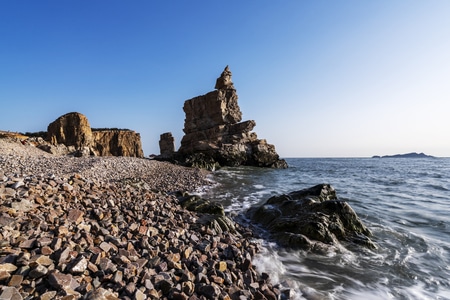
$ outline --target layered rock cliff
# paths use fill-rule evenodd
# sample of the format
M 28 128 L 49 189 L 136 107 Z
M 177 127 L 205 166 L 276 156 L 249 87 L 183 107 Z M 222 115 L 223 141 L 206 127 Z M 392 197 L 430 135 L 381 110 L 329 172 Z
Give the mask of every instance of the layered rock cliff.
M 256 133 L 252 132 L 256 124 L 254 120 L 242 121 L 242 115 L 238 103 L 238 96 L 231 79 L 232 73 L 227 66 L 216 82 L 215 91 L 185 101 L 183 109 L 186 115 L 184 126 L 184 134 L 177 155 L 192 164 L 213 164 L 217 163 L 223 166 L 232 166 L 247 165 L 263 167 L 286 168 L 287 163 L 279 158 L 274 146 L 268 143 L 263 139 L 258 139 Z
M 144 157 L 141 141 L 140 134 L 130 130 L 94 130 L 93 134 L 95 145 L 95 149 L 99 156 L 117 156 L 140 157 Z
M 53 147 L 41 147 L 49 152 L 55 152 L 55 146 L 60 145 L 66 145 L 68 153 L 72 153 L 78 156 L 94 155 L 105 156 L 120 156 L 143 157 L 143 153 L 140 134 L 130 130 L 108 129 L 100 129 L 102 130 L 91 129 L 88 119 L 82 114 L 75 112 L 71 112 L 60 117 L 53 122 L 49 124 L 47 132 L 47 139 Z M 61 154 L 61 150 L 57 153 Z

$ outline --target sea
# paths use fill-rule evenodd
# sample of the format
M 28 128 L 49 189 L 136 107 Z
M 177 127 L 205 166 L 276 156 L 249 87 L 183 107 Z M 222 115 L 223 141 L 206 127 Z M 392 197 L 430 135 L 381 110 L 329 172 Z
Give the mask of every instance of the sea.
M 347 201 L 364 223 L 373 233 L 372 239 L 378 247 L 374 250 L 342 244 L 337 251 L 323 255 L 304 251 L 284 249 L 272 241 L 261 238 L 257 240 L 262 249 L 253 262 L 256 270 L 270 274 L 272 283 L 291 290 L 290 299 L 450 299 L 450 158 L 288 158 L 289 169 L 275 169 L 248 167 L 226 167 L 211 173 L 212 186 L 202 192 L 202 197 L 222 203 L 228 213 L 241 218 L 250 207 L 261 205 L 272 196 L 303 189 L 322 183 L 329 183 L 335 188 L 338 198 Z

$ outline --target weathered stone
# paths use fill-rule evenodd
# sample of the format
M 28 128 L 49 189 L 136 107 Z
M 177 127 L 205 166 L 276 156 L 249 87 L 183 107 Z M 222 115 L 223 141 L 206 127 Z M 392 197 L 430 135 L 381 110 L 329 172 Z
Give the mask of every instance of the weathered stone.
M 102 288 L 99 288 L 89 293 L 87 299 L 94 300 L 119 300 L 118 296 L 114 293 L 106 289 Z
M 61 272 L 55 271 L 57 272 L 52 272 L 48 277 L 49 284 L 55 288 L 61 290 L 75 290 L 79 285 L 79 283 L 69 274 L 59 273 Z
M 2 288 L 2 292 L 0 295 L 0 300 L 22 300 L 23 298 L 19 291 L 15 288 L 17 287 L 6 287 L 6 286 Z
M 143 300 L 147 299 L 147 296 L 139 289 L 137 289 L 135 293 L 134 298 L 136 300 Z
M 45 266 L 49 266 L 55 262 L 49 257 L 45 255 L 36 255 L 30 258 L 30 264 L 31 266 L 35 265 L 32 263 L 39 264 Z
M 11 208 L 12 208 L 19 211 L 26 212 L 27 212 L 33 209 L 34 208 L 34 204 L 30 201 L 25 199 L 23 199 L 19 202 L 12 202 L 11 204 Z
M 0 281 L 5 281 L 11 277 L 11 276 L 10 272 L 4 271 L 5 270 L 0 270 Z
M 45 293 L 40 296 L 40 300 L 50 300 L 54 299 L 57 293 L 56 291 L 50 291 Z
M 34 278 L 39 278 L 47 274 L 49 269 L 42 265 L 37 265 L 36 267 L 29 272 L 29 277 Z
M 102 242 L 99 247 L 104 251 L 107 252 L 109 252 L 111 248 L 111 245 L 110 244 L 106 242 Z
M 82 273 L 86 270 L 88 265 L 88 261 L 84 257 L 80 257 L 74 261 L 70 269 L 70 272 L 73 274 L 77 274 Z
M 0 264 L 0 271 L 11 272 L 13 272 L 17 270 L 17 266 L 13 265 L 15 264 L 9 263 L 4 263 Z
M 8 281 L 8 286 L 19 287 L 21 284 L 23 280 L 23 276 L 21 275 L 12 275 L 9 282 Z

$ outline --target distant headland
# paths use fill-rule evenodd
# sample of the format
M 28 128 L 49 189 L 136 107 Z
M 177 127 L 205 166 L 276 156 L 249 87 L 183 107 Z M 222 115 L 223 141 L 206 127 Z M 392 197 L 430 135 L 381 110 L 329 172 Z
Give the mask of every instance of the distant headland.
M 434 158 L 434 156 L 427 155 L 423 153 L 419 153 L 413 152 L 412 153 L 400 154 L 391 155 L 379 156 L 374 156 L 371 158 Z

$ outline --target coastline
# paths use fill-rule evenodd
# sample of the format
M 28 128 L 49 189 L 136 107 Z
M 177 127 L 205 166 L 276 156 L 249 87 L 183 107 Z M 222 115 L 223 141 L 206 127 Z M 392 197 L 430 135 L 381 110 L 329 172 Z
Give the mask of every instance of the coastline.
M 210 183 L 206 171 L 141 158 L 119 157 L 98 157 L 78 158 L 52 155 L 28 145 L 23 145 L 14 140 L 0 139 L 0 241 L 0 271 L 1 295 L 23 298 L 56 299 L 238 299 L 246 298 L 277 299 L 283 294 L 278 288 L 271 285 L 268 274 L 258 274 L 251 263 L 260 246 L 251 240 L 252 232 L 236 223 L 236 232 L 226 232 L 214 235 L 205 227 L 198 223 L 201 214 L 182 209 L 175 196 L 169 192 L 184 191 L 191 192 Z

